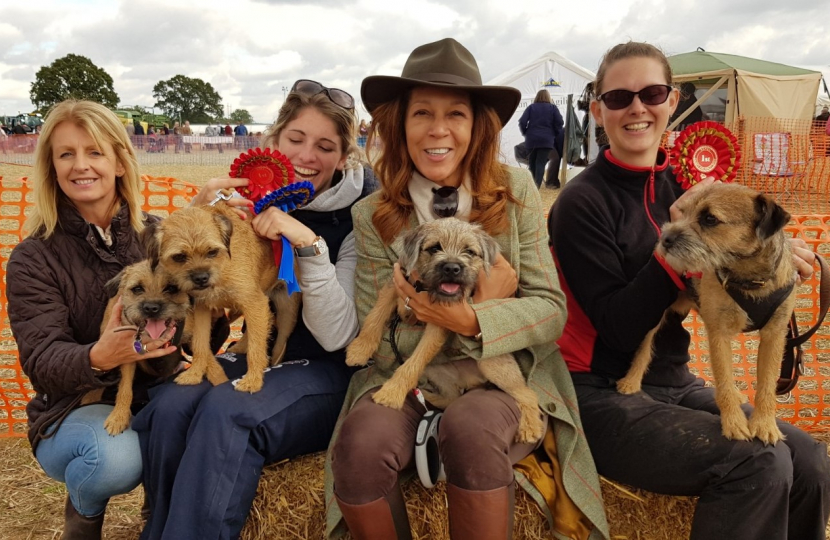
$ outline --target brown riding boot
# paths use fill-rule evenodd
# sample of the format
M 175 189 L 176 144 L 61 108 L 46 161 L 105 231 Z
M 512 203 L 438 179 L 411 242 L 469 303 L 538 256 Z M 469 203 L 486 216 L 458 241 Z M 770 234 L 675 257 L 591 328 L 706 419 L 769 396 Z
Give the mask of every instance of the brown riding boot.
M 105 511 L 94 517 L 86 517 L 78 513 L 72 504 L 68 495 L 65 506 L 65 524 L 61 540 L 101 540 Z
M 334 495 L 350 533 L 355 540 L 411 540 L 412 536 L 405 505 L 399 485 L 395 485 L 390 495 L 365 504 L 353 505 L 346 503 Z
M 447 490 L 450 536 L 452 540 L 497 540 L 512 539 L 514 506 L 515 482 L 508 486 L 487 491 L 474 491 L 463 489 L 448 483 Z

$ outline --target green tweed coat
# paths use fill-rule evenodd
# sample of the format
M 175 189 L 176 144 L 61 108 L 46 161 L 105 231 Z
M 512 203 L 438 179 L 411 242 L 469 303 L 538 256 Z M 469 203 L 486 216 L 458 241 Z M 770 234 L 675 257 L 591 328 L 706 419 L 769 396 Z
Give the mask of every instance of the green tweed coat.
M 610 538 L 597 473 L 581 426 L 576 398 L 569 373 L 554 340 L 561 335 L 566 319 L 565 297 L 561 290 L 549 247 L 541 198 L 527 170 L 510 169 L 510 190 L 521 204 L 508 204 L 509 226 L 506 232 L 495 237 L 504 256 L 517 272 L 521 297 L 491 300 L 473 305 L 482 333 L 482 342 L 463 336 L 452 337 L 432 363 L 440 363 L 464 357 L 479 359 L 513 352 L 533 390 L 537 393 L 541 409 L 551 416 L 565 488 L 572 499 L 594 526 L 590 539 Z M 361 324 L 375 302 L 379 290 L 391 280 L 393 267 L 403 248 L 399 237 L 389 246 L 384 245 L 371 220 L 377 200 L 375 193 L 354 205 L 352 211 L 358 258 L 355 279 L 355 299 Z M 360 396 L 385 382 L 397 366 L 389 343 L 385 340 L 374 357 L 375 364 L 358 372 L 353 376 L 332 442 L 336 439 L 343 418 Z M 341 538 L 346 529 L 333 496 L 330 447 L 326 462 L 327 538 Z M 416 346 L 424 327 L 400 323 L 398 347 L 403 357 L 408 357 Z M 550 521 L 552 517 L 541 495 L 520 472 L 516 471 L 516 480 L 534 499 Z M 413 211 L 409 225 L 413 229 L 418 223 Z

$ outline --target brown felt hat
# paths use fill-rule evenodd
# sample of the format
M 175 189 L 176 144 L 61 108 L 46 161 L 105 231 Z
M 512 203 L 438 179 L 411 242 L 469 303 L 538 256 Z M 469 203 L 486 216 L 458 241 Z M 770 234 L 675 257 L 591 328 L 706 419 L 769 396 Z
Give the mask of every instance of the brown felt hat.
M 370 114 L 380 105 L 394 99 L 401 94 L 415 87 L 423 86 L 456 89 L 469 92 L 472 101 L 491 106 L 498 115 L 503 127 L 509 121 L 518 106 L 522 96 L 518 89 L 504 86 L 486 86 L 482 84 L 480 72 L 475 59 L 469 50 L 452 38 L 446 38 L 439 41 L 417 47 L 410 55 L 406 62 L 400 77 L 390 76 L 370 76 L 364 79 L 361 86 L 361 97 L 364 105 Z

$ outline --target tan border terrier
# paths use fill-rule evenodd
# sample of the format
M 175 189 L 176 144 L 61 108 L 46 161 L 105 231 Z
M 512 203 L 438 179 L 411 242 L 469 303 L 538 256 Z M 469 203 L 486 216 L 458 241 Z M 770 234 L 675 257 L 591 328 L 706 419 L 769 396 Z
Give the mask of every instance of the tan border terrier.
M 186 320 L 190 312 L 190 299 L 171 275 L 158 268 L 153 270 L 147 260 L 126 267 L 104 286 L 110 297 L 101 326 L 102 333 L 109 321 L 117 299 L 121 297 L 123 307 L 121 324 L 137 328 L 136 339 L 145 342 L 163 337 L 173 339 L 175 334 L 179 338 L 177 346 L 189 339 L 184 333 L 187 326 Z M 179 348 L 174 353 L 158 358 L 120 365 L 120 379 L 113 409 L 104 422 L 104 427 L 111 436 L 119 434 L 129 427 L 136 365 L 147 374 L 160 379 L 166 378 L 173 374 L 183 358 Z M 82 400 L 83 405 L 100 401 L 103 394 L 103 389 L 96 389 L 86 394 Z
M 725 437 L 735 440 L 748 440 L 755 436 L 766 444 L 774 444 L 784 438 L 775 421 L 775 390 L 786 339 L 786 329 L 795 305 L 795 289 L 796 273 L 790 244 L 783 230 L 790 218 L 789 214 L 768 196 L 737 184 L 713 184 L 681 203 L 682 219 L 664 225 L 656 250 L 677 273 L 700 274 L 690 279 L 690 286 L 669 309 L 685 315 L 692 307 L 699 313 L 707 333 L 717 401 L 721 414 L 722 431 Z M 745 398 L 734 385 L 731 340 L 737 333 L 760 329 L 760 341 L 757 359 L 757 381 L 754 412 L 748 420 L 740 406 Z M 627 375 L 617 383 L 618 390 L 626 395 L 638 392 L 652 357 L 653 339 L 659 325 L 649 332 L 637 352 Z
M 511 353 L 478 360 L 466 359 L 435 365 L 428 365 L 452 335 L 448 330 L 432 324 L 428 324 L 413 354 L 395 370 L 392 376 L 372 397 L 376 403 L 400 410 L 408 393 L 419 385 L 419 380 L 425 379 L 421 389 L 426 399 L 438 408 L 444 408 L 467 390 L 492 383 L 516 400 L 521 416 L 516 441 L 531 442 L 539 440 L 544 433 L 545 428 L 539 409 L 537 396 L 528 386 L 519 366 Z M 478 225 L 451 218 L 444 218 L 428 222 L 403 233 L 403 251 L 398 261 L 409 279 L 418 289 L 428 291 L 431 301 L 449 305 L 469 301 L 481 272 L 488 272 L 498 253 L 498 244 Z M 348 346 L 346 363 L 352 366 L 365 365 L 378 348 L 388 322 L 396 310 L 401 319 L 414 324 L 414 317 L 397 296 L 394 284 L 390 282 L 379 293 L 377 302 L 367 316 L 357 338 Z
M 177 210 L 158 224 L 146 228 L 141 236 L 153 265 L 159 264 L 176 277 L 194 300 L 194 318 L 192 344 L 193 359 L 191 367 L 176 378 L 178 384 L 192 385 L 200 383 L 205 377 L 214 385 L 227 381 L 224 371 L 214 356 L 210 346 L 210 336 L 213 312 L 228 309 L 245 317 L 246 339 L 232 352 L 247 352 L 248 370 L 236 386 L 236 390 L 254 393 L 262 388 L 264 371 L 268 366 L 278 364 L 284 355 L 287 341 L 296 324 L 301 294 L 288 295 L 284 282 L 278 280 L 278 269 L 274 262 L 271 242 L 258 236 L 248 221 L 242 220 L 232 208 L 221 202 L 213 206 L 195 206 Z M 267 347 L 271 327 L 276 327 L 277 336 L 269 358 Z M 277 314 L 274 319 L 268 301 L 274 304 Z

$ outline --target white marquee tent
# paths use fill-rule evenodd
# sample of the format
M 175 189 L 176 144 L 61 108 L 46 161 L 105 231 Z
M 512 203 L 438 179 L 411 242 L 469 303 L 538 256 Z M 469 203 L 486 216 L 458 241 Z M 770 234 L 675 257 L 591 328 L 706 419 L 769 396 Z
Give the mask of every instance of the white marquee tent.
M 517 165 L 514 155 L 514 146 L 524 141 L 517 122 L 527 106 L 532 103 L 539 89 L 547 89 L 565 119 L 568 93 L 574 95 L 574 104 L 583 91 L 587 83 L 594 80 L 596 74 L 554 52 L 548 52 L 535 60 L 519 67 L 510 70 L 487 82 L 487 85 L 511 86 L 520 90 L 523 95 L 519 107 L 501 133 L 501 150 L 504 161 L 511 165 Z

